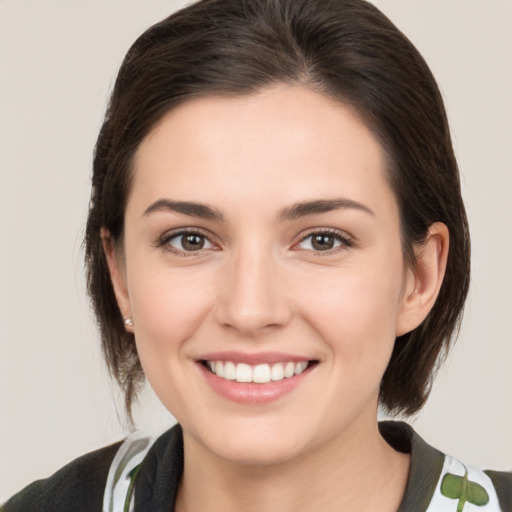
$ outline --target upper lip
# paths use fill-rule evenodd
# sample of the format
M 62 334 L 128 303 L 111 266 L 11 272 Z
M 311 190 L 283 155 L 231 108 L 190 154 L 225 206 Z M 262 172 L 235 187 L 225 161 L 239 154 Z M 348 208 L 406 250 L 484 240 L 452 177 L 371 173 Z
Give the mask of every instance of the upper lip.
M 224 351 L 220 352 L 213 352 L 205 354 L 198 358 L 199 361 L 230 361 L 236 363 L 243 363 L 251 365 L 290 362 L 295 362 L 310 361 L 315 360 L 310 357 L 286 353 L 276 352 L 246 353 L 234 351 Z

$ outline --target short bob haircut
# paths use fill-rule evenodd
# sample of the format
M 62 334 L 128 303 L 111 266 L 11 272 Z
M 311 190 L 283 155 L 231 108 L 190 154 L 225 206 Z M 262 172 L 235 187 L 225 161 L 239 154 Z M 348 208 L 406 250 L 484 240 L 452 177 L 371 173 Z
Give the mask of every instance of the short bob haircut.
M 442 98 L 432 73 L 412 43 L 373 5 L 363 0 L 201 0 L 175 13 L 151 27 L 137 39 L 128 52 L 120 69 L 95 149 L 92 183 L 92 195 L 85 240 L 85 252 L 89 292 L 102 336 L 102 347 L 109 371 L 124 391 L 127 412 L 131 418 L 131 404 L 144 377 L 132 333 L 126 332 L 113 290 L 100 237 L 101 227 L 109 231 L 115 247 L 122 250 L 124 215 L 132 179 L 132 160 L 141 142 L 164 115 L 181 103 L 202 96 L 244 96 L 277 84 L 296 85 L 322 94 L 353 107 L 380 142 L 387 156 L 387 178 L 399 206 L 404 257 L 409 267 L 414 268 L 414 247 L 424 242 L 429 226 L 438 221 L 449 227 L 450 247 L 445 278 L 436 303 L 424 322 L 413 331 L 397 338 L 390 362 L 381 383 L 380 403 L 391 414 L 411 415 L 419 411 L 427 399 L 435 372 L 457 335 L 469 284 L 470 250 L 467 220 L 461 195 L 459 175 Z

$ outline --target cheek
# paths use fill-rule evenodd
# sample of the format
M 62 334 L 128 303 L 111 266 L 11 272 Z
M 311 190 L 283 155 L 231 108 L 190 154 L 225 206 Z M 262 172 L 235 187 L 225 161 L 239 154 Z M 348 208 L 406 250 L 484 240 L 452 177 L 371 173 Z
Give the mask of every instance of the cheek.
M 213 285 L 210 277 L 207 273 L 197 270 L 164 268 L 155 265 L 145 269 L 143 268 L 129 276 L 129 290 L 134 322 L 136 326 L 137 342 L 141 352 L 154 352 L 156 357 L 163 352 L 173 352 L 192 336 L 197 327 L 208 313 L 213 295 Z
M 176 417 L 183 417 L 190 404 L 188 399 L 190 391 L 187 385 L 190 381 L 188 353 L 190 343 L 211 308 L 213 294 L 211 276 L 178 269 L 173 269 L 152 265 L 133 273 L 129 282 L 131 303 L 135 328 L 135 338 L 140 361 L 148 382 L 167 409 Z
M 314 279 L 308 279 L 301 292 L 296 292 L 295 296 L 302 296 L 301 313 L 328 344 L 334 360 L 351 361 L 350 367 L 357 371 L 359 367 L 367 366 L 373 363 L 385 369 L 394 344 L 403 279 L 402 265 L 389 265 L 373 260 L 375 264 L 353 268 L 341 268 L 322 276 L 317 274 Z

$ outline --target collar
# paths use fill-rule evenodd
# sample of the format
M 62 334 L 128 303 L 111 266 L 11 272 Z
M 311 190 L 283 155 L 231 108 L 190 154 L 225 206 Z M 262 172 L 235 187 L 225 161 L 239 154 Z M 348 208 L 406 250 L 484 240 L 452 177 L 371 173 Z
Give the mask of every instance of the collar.
M 428 445 L 410 426 L 402 422 L 387 421 L 379 423 L 379 430 L 384 439 L 397 451 L 411 454 L 411 464 L 407 487 L 398 512 L 452 512 L 463 510 L 466 502 L 471 503 L 470 509 L 483 512 L 500 511 L 498 500 L 491 481 L 485 472 L 468 467 Z M 150 448 L 138 472 L 135 485 L 135 512 L 153 512 L 157 510 L 173 510 L 179 485 L 183 472 L 184 457 L 183 448 L 183 433 L 180 425 L 176 425 L 159 437 Z M 489 503 L 472 508 L 475 498 L 471 493 L 476 489 L 490 495 Z

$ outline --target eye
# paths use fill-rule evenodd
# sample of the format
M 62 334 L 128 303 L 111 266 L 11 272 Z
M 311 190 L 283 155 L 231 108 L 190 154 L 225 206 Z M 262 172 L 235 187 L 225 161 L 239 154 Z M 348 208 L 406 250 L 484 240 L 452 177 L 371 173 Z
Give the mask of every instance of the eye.
M 162 245 L 170 246 L 171 250 L 178 252 L 197 252 L 206 249 L 214 248 L 212 242 L 203 234 L 195 232 L 181 232 L 169 236 L 162 240 Z
M 338 233 L 328 231 L 324 232 L 315 232 L 311 233 L 302 239 L 297 246 L 300 249 L 318 252 L 325 252 L 332 251 L 343 246 L 348 247 L 352 246 L 352 242 L 346 237 Z

